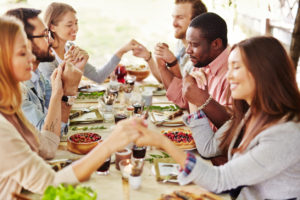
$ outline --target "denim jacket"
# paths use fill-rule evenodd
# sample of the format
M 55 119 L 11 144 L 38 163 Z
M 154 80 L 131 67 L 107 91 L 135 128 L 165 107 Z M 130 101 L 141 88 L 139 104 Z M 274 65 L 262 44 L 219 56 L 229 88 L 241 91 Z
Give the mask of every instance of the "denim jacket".
M 23 95 L 22 109 L 26 117 L 37 129 L 42 130 L 47 113 L 51 95 L 51 91 L 52 89 L 49 81 L 44 79 L 38 68 L 36 71 L 32 73 L 32 77 L 30 80 L 23 82 L 22 87 L 22 97 Z M 61 131 L 61 133 L 65 133 L 67 132 L 68 124 L 62 122 Z

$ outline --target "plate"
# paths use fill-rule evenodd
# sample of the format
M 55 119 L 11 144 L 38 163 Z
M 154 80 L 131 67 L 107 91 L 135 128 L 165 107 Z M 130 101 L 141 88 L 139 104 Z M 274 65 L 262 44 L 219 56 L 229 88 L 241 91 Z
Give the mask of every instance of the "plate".
M 92 123 L 101 122 L 103 121 L 103 117 L 98 110 L 99 109 L 95 109 L 87 113 L 82 114 L 82 115 L 71 120 L 70 121 L 70 125 L 81 124 L 87 124 Z M 79 110 L 73 110 L 69 113 L 71 114 Z
M 169 120 L 168 117 L 178 111 L 170 111 L 166 110 L 164 111 L 156 110 L 152 110 L 148 113 L 150 113 L 150 120 L 157 126 L 173 127 L 184 126 L 184 124 L 182 120 L 182 113 L 181 115 L 176 117 L 173 119 Z M 154 106 L 160 106 L 163 108 L 170 106 L 176 107 L 175 106 L 174 104 L 162 104 L 164 105 L 156 104 L 151 105 Z

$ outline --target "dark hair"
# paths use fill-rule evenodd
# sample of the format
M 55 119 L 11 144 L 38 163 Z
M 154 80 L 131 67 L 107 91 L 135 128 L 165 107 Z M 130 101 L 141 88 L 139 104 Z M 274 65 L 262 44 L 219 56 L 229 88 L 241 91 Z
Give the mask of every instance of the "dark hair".
M 207 11 L 207 9 L 204 3 L 200 0 L 175 0 L 175 4 L 188 3 L 192 4 L 192 16 L 191 20 L 192 19 L 199 15 L 203 13 L 206 13 Z
M 250 106 L 243 100 L 233 100 L 233 104 L 232 121 L 228 130 L 224 134 L 221 140 L 220 148 L 227 153 L 230 144 L 235 134 L 235 130 L 245 115 L 245 114 L 250 107 L 251 113 L 258 117 L 257 120 L 252 127 L 249 127 L 249 133 L 239 148 L 235 150 L 242 152 L 245 150 L 253 138 L 266 128 L 284 118 L 285 121 L 300 121 L 300 94 L 296 80 L 296 72 L 291 60 L 284 48 L 278 40 L 273 37 L 261 36 L 259 37 L 255 37 L 244 40 L 233 46 L 231 51 L 238 48 L 241 53 L 242 60 L 250 73 L 252 74 L 255 82 L 255 94 Z
M 215 40 L 215 39 L 219 38 L 223 41 L 222 42 L 225 49 L 228 43 L 227 34 L 227 26 L 225 20 L 218 15 L 214 13 L 210 12 L 208 12 L 200 15 L 194 18 L 191 22 L 189 26 L 194 28 L 201 29 L 202 34 L 205 34 L 202 36 L 206 38 L 211 42 Z
M 32 19 L 33 18 L 38 17 L 38 16 L 41 12 L 41 10 L 39 10 L 31 8 L 15 8 L 17 9 L 12 9 L 7 11 L 5 14 L 10 16 L 14 16 L 19 19 L 23 22 L 25 31 L 27 35 L 27 37 L 32 34 L 35 28 L 35 27 L 31 25 L 28 21 L 28 19 Z

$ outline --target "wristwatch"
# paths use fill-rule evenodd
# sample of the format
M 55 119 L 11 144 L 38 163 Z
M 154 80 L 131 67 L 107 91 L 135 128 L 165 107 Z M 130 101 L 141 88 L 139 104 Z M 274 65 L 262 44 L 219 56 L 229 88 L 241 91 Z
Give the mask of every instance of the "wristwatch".
M 176 58 L 174 61 L 170 63 L 166 62 L 166 67 L 170 67 L 168 68 L 175 66 L 177 63 L 178 62 Z
M 62 99 L 62 101 L 66 103 L 68 106 L 72 106 L 74 103 L 77 96 L 63 96 Z

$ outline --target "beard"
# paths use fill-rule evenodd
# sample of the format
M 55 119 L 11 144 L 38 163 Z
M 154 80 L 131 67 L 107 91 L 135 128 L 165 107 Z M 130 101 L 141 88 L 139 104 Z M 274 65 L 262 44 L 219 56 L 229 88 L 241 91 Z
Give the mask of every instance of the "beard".
M 55 60 L 55 56 L 51 54 L 50 50 L 52 46 L 53 45 L 49 45 L 48 49 L 46 50 L 48 51 L 42 51 L 36 44 L 32 43 L 32 51 L 33 53 L 36 57 L 37 61 L 42 62 L 51 62 Z
M 177 39 L 185 39 L 186 35 L 186 32 L 180 31 L 181 32 L 176 32 L 175 30 L 174 37 Z

